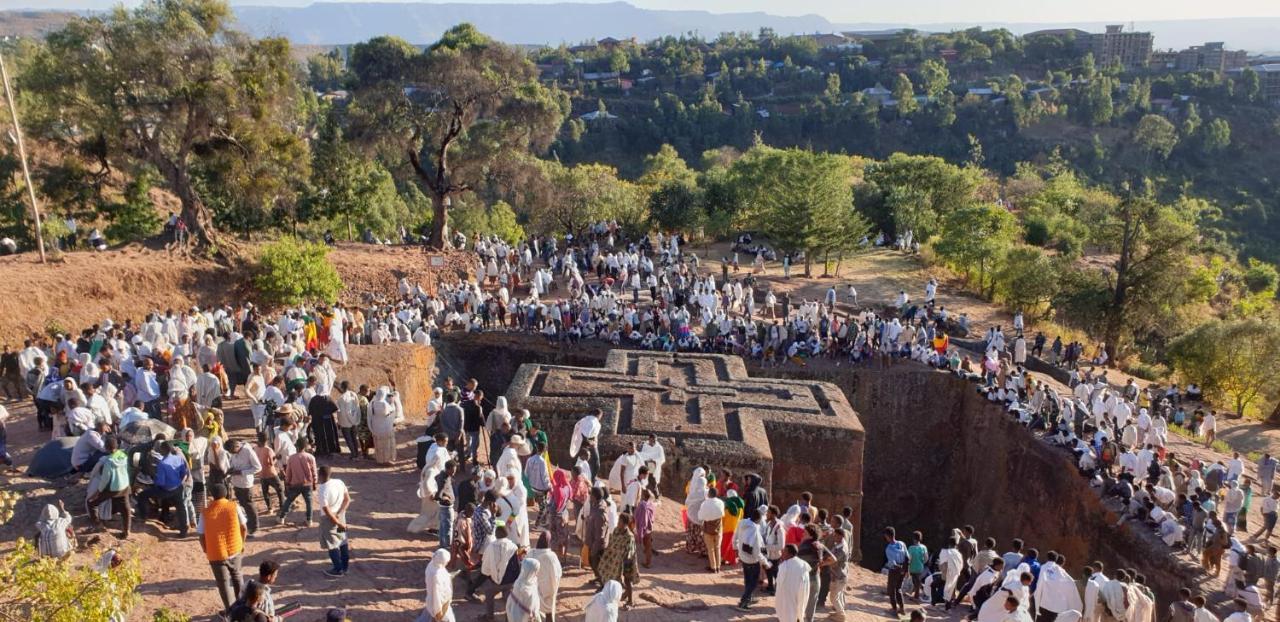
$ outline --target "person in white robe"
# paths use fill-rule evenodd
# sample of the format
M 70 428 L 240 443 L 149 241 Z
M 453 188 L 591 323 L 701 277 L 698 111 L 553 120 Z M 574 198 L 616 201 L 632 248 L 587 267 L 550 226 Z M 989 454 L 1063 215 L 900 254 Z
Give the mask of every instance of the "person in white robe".
M 527 552 L 526 559 L 536 559 L 540 564 L 538 572 L 538 585 L 540 597 L 541 611 L 546 622 L 555 622 L 556 617 L 555 613 L 559 586 L 563 573 L 562 564 L 553 550 L 549 547 L 550 541 L 549 534 L 544 531 L 537 543 L 537 547 Z
M 639 453 L 642 463 L 649 467 L 649 471 L 655 479 L 660 485 L 662 476 L 662 470 L 666 460 L 665 455 L 665 450 L 654 434 L 650 434 L 648 438 L 639 448 Z
M 1220 618 L 1210 611 L 1205 605 L 1203 597 L 1197 597 L 1197 607 L 1193 613 L 1193 622 L 1220 622 Z
M 426 592 L 424 608 L 416 622 L 455 622 L 455 616 L 451 605 L 453 593 L 453 586 L 452 577 L 447 568 L 451 555 L 447 549 L 441 548 L 435 552 L 425 571 L 425 584 Z
M 954 536 L 938 554 L 938 564 L 944 580 L 943 599 L 949 602 L 954 596 L 962 569 L 965 565 L 963 558 L 957 548 L 958 538 Z M 960 535 L 957 529 L 955 536 Z
M 1083 602 L 1074 580 L 1053 558 L 1042 565 L 1034 596 L 1034 601 L 1039 609 L 1059 615 L 1066 611 L 1083 609 Z
M 515 542 L 506 537 L 507 531 L 505 526 L 500 524 L 495 528 L 495 532 L 487 537 L 482 551 L 480 568 L 482 576 L 489 579 L 495 585 L 501 585 L 504 574 L 511 559 L 516 554 L 518 547 Z
M 639 468 L 642 464 L 641 458 L 638 453 L 636 447 L 633 442 L 626 452 L 616 459 L 610 472 L 608 479 L 610 489 L 625 492 L 628 484 L 636 479 Z
M 510 424 L 513 418 L 513 416 L 508 406 L 508 402 L 506 396 L 500 396 L 496 398 L 494 407 L 487 416 L 485 425 L 487 433 L 491 435 L 498 433 L 502 428 L 504 424 Z
M 523 548 L 528 548 L 530 543 L 529 523 L 527 506 L 528 494 L 519 474 L 508 474 L 505 478 L 505 482 L 496 504 L 497 511 L 494 517 L 505 522 L 510 539 Z
M 394 416 L 394 424 L 403 424 L 406 419 L 405 411 L 401 397 L 399 393 L 393 386 L 388 395 L 388 399 L 395 411 Z
M 779 622 L 801 622 L 805 620 L 806 607 L 810 589 L 817 587 L 810 585 L 810 565 L 796 556 L 796 549 L 794 545 L 787 545 L 784 549 L 776 580 L 775 608 Z
M 1099 588 L 1099 619 L 1105 622 L 1125 621 L 1129 619 L 1129 611 L 1131 607 L 1130 593 L 1125 582 L 1117 578 L 1108 580 Z
M 195 389 L 198 379 L 195 371 L 186 365 L 182 357 L 174 357 L 172 365 L 169 370 L 169 379 L 168 392 L 171 399 L 176 399 L 187 396 L 189 392 Z
M 512 475 L 518 478 L 523 474 L 523 467 L 518 448 L 524 444 L 523 437 L 518 434 L 512 435 L 507 445 L 503 450 L 495 466 L 495 471 L 499 477 L 505 477 Z
M 505 610 L 507 622 L 542 622 L 538 574 L 540 564 L 538 560 L 526 557 L 520 564 L 520 572 L 507 597 Z
M 1030 593 L 1031 573 L 1015 569 L 1007 571 L 1004 581 L 1000 588 L 994 591 L 978 610 L 977 622 L 1003 622 L 1008 614 L 1004 606 L 1007 598 L 1012 597 L 1017 599 L 1019 603 L 1019 608 L 1027 609 L 1030 605 Z
M 438 476 L 443 472 L 450 457 L 446 442 L 448 438 L 442 432 L 435 436 L 433 445 L 428 449 L 424 460 L 425 464 L 421 470 L 417 495 L 420 500 L 420 512 L 407 527 L 408 533 L 421 533 L 431 530 L 436 530 L 439 523 L 439 505 L 436 499 L 439 488 L 437 481 Z
M 203 371 L 197 377 L 195 385 L 196 392 L 195 395 L 196 403 L 205 408 L 215 407 L 215 400 L 221 397 L 221 384 L 219 378 L 209 371 Z
M 379 464 L 390 464 L 394 462 L 396 454 L 395 426 L 396 412 L 395 406 L 389 399 L 390 388 L 382 386 L 377 391 L 369 406 L 369 426 L 374 442 L 374 453 L 375 461 Z
M 601 430 L 602 426 L 599 418 L 596 415 L 592 414 L 582 418 L 576 423 L 572 433 L 569 456 L 578 456 L 586 440 L 594 443 Z
M 344 316 L 345 312 L 336 308 L 331 320 L 329 332 L 329 342 L 325 351 L 329 358 L 339 364 L 345 364 L 348 359 L 348 355 L 346 345 L 345 322 Z
M 1032 622 L 1032 618 L 1026 610 L 1026 604 L 1014 596 L 1007 596 L 1004 600 L 1003 606 L 1005 614 L 1002 619 L 1002 622 Z
M 622 586 L 617 580 L 608 580 L 601 591 L 594 595 L 587 605 L 585 611 L 585 622 L 618 622 L 620 601 L 624 591 Z
M 336 373 L 331 364 L 327 355 L 321 353 L 318 362 L 311 372 L 311 376 L 316 379 L 315 392 L 319 395 L 330 396 L 336 381 Z
M 1155 602 L 1143 587 L 1131 583 L 1126 585 L 1127 590 L 1129 594 L 1129 598 L 1131 605 L 1125 622 L 1155 622 Z

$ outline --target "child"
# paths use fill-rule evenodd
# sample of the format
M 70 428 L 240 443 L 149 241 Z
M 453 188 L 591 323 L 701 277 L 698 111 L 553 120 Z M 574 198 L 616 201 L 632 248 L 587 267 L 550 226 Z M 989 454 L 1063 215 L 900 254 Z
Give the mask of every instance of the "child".
M 643 554 L 642 567 L 650 568 L 653 552 L 652 539 L 652 531 L 654 518 L 656 511 L 656 504 L 653 494 L 649 488 L 641 489 L 641 498 L 634 511 L 635 533 Z

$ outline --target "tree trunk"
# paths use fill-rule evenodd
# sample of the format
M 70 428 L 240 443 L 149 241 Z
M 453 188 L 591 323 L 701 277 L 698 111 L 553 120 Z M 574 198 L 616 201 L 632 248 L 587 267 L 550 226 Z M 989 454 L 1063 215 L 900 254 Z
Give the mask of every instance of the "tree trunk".
M 1267 423 L 1274 425 L 1280 425 L 1280 403 L 1277 403 L 1275 408 L 1267 419 Z
M 218 235 L 208 211 L 194 186 L 187 169 L 177 165 L 165 166 L 167 180 L 171 189 L 179 197 L 182 207 L 182 218 L 187 227 L 188 233 L 195 242 L 196 246 L 204 248 L 217 248 L 220 252 L 226 250 L 219 247 L 229 243 Z
M 806 252 L 804 274 L 806 278 L 812 277 L 811 276 L 812 253 Z
M 432 191 L 431 195 L 432 199 L 433 216 L 432 223 L 432 233 L 427 245 L 433 249 L 440 250 L 444 248 L 449 234 L 447 208 L 444 202 L 445 196 Z

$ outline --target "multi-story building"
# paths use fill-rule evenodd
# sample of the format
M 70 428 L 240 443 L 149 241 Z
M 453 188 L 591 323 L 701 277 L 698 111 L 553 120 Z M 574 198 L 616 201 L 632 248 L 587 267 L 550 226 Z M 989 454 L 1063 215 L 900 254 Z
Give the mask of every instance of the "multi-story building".
M 1226 50 L 1223 42 L 1209 42 L 1199 46 L 1192 46 L 1177 53 L 1174 68 L 1179 71 L 1191 71 L 1210 70 L 1223 72 L 1244 67 L 1248 60 L 1248 53 L 1243 50 Z
M 1264 100 L 1276 105 L 1280 105 L 1280 63 L 1273 63 L 1269 64 L 1256 65 L 1251 68 L 1259 75 L 1261 88 L 1261 95 Z
M 1108 25 L 1104 33 L 1089 34 L 1090 48 L 1099 66 L 1109 65 L 1116 60 L 1127 69 L 1147 67 L 1152 55 L 1154 39 L 1150 32 L 1125 32 L 1122 25 Z

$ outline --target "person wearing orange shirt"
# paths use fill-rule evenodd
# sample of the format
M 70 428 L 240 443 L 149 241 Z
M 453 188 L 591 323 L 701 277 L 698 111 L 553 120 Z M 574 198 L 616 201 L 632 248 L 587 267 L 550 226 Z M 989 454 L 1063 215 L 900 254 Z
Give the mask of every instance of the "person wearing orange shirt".
M 243 510 L 236 502 L 229 499 L 226 484 L 215 483 L 208 486 L 211 500 L 199 519 L 197 526 L 201 546 L 211 567 L 219 594 L 224 606 L 224 612 L 229 611 L 231 606 L 238 598 L 242 583 L 241 566 L 247 532 L 247 519 Z

